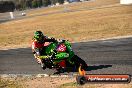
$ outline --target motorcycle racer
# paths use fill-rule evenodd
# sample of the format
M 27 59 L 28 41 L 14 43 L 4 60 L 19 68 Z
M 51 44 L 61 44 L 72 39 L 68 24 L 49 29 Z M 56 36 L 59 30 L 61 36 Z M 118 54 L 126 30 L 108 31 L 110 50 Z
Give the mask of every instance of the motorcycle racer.
M 55 38 L 50 38 L 46 36 L 40 31 L 36 31 L 34 34 L 32 41 L 32 51 L 34 55 L 34 56 L 38 63 L 41 63 L 41 59 L 38 57 L 45 54 L 45 49 L 46 45 L 45 47 L 45 42 L 55 42 L 56 41 Z

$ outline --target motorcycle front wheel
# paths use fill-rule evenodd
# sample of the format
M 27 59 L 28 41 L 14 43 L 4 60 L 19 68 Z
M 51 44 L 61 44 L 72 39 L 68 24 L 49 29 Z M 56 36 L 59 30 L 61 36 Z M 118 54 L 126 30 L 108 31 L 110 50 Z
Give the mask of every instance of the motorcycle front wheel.
M 45 70 L 46 69 L 46 65 L 44 63 L 40 63 L 42 69 Z

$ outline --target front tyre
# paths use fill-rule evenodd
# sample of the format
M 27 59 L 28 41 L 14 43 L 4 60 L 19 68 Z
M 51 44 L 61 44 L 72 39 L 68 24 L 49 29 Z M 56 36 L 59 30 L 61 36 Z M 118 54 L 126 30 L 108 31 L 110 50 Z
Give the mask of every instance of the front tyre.
M 45 70 L 46 69 L 46 65 L 44 63 L 40 63 L 42 69 Z

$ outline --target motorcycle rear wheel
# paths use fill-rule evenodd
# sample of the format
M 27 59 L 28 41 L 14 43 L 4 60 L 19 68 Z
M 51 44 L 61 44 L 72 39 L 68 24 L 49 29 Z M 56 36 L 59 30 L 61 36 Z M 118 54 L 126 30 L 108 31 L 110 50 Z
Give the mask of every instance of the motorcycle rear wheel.
M 76 55 L 71 59 L 73 60 L 76 67 L 76 69 L 77 71 L 80 65 L 82 66 L 82 69 L 86 70 L 87 66 L 86 62 L 82 59 Z

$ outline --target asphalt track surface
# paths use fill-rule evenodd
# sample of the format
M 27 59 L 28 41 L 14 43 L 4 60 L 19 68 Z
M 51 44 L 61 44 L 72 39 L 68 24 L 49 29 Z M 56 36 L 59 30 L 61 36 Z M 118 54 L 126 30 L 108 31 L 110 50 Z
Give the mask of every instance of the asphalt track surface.
M 88 65 L 86 73 L 91 74 L 128 74 L 132 75 L 132 36 L 131 38 L 115 39 L 104 40 L 87 42 L 73 43 L 73 45 L 72 43 L 73 49 L 77 55 L 81 57 L 82 59 L 86 61 Z M 52 74 L 56 71 L 55 70 L 45 69 L 47 70 L 42 70 L 40 66 L 36 62 L 31 52 L 31 48 L 18 48 L 18 49 L 0 50 L 0 74 Z M 64 73 L 61 74 L 70 74 L 66 72 Z M 73 73 L 75 72 L 70 71 Z

